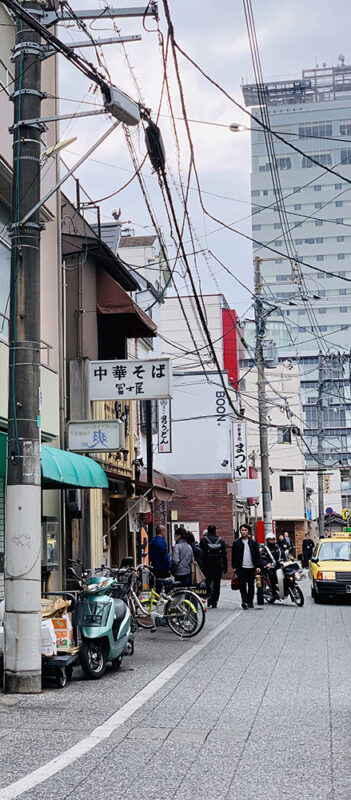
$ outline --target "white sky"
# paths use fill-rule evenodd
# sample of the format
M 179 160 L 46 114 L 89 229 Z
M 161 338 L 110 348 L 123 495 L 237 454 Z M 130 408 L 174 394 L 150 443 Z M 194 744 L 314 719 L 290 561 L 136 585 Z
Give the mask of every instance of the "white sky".
M 351 55 L 347 48 L 349 2 L 339 0 L 336 14 L 329 0 L 319 0 L 256 0 L 253 4 L 264 79 L 300 77 L 303 68 L 312 68 L 318 63 L 335 64 L 341 52 L 349 63 Z M 207 0 L 169 0 L 176 42 L 210 75 L 241 103 L 241 81 L 252 81 L 252 68 L 242 4 L 239 0 L 221 0 L 216 4 Z M 192 123 L 191 129 L 204 202 L 214 216 L 250 235 L 250 144 L 248 132 L 231 133 L 228 128 Z M 252 257 L 251 244 L 238 235 L 222 228 L 202 213 L 193 180 L 189 203 L 190 215 L 202 247 L 208 247 L 250 288 L 252 284 Z M 119 189 L 134 172 L 122 131 L 118 129 L 80 169 L 77 175 L 92 198 L 98 199 Z M 248 122 L 248 118 L 196 72 L 194 68 L 179 55 L 179 64 L 189 118 L 228 125 L 232 122 Z M 133 66 L 146 105 L 152 108 L 154 118 L 159 101 L 162 78 L 162 66 L 157 34 L 143 31 L 141 18 L 115 21 L 124 34 L 142 33 L 142 41 L 127 46 L 130 61 Z M 111 199 L 101 203 L 102 220 L 109 221 L 113 209 L 122 208 L 121 220 L 130 221 L 136 235 L 153 232 L 138 182 L 134 180 L 130 186 Z M 217 292 L 219 286 L 229 303 L 243 316 L 252 301 L 250 295 L 214 261 L 210 262 L 211 275 L 207 262 L 200 255 L 198 265 L 202 292 Z M 60 97 L 75 100 L 61 103 L 61 112 L 89 109 L 81 100 L 100 104 L 100 91 L 92 94 L 88 80 L 66 61 L 60 57 Z M 62 139 L 77 135 L 77 141 L 62 153 L 70 167 L 110 123 L 106 116 L 62 123 Z M 107 45 L 104 51 L 112 82 L 137 99 L 137 93 L 119 45 Z M 174 254 L 168 222 L 157 181 L 147 162 L 143 171 L 154 209 L 165 236 L 171 258 Z M 177 180 L 177 154 L 166 101 L 164 100 L 159 124 L 165 141 L 170 182 Z M 181 150 L 181 171 L 184 179 L 187 174 L 189 151 L 183 122 L 177 121 Z M 180 114 L 180 102 L 170 53 L 168 64 L 175 114 Z M 142 130 L 133 129 L 133 139 L 141 157 L 145 152 Z M 103 8 L 98 2 L 70 0 L 73 8 Z M 65 31 L 61 25 L 57 33 L 67 41 L 71 38 L 84 39 L 82 32 Z M 95 25 L 93 29 L 102 28 L 100 36 L 111 36 L 111 22 L 104 20 Z M 167 32 L 162 0 L 159 5 L 161 31 Z M 96 63 L 93 48 L 82 51 L 88 59 Z M 177 285 L 183 294 L 187 291 L 183 280 L 176 274 Z M 65 191 L 73 196 L 73 181 L 65 185 Z M 185 234 L 186 247 L 189 252 L 194 248 Z M 156 25 L 150 17 L 146 24 L 152 29 Z M 181 219 L 181 204 L 177 203 L 178 218 Z M 173 187 L 173 195 L 177 201 L 177 191 Z M 129 0 L 119 5 L 133 5 Z

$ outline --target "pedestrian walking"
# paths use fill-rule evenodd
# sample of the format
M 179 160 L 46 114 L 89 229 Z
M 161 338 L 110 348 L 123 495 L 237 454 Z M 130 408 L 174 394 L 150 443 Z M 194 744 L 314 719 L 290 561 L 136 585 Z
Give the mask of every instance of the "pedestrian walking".
M 165 526 L 160 525 L 156 527 L 155 535 L 151 540 L 149 546 L 149 552 L 151 564 L 156 578 L 156 588 L 158 588 L 157 580 L 169 577 L 171 568 L 171 562 L 167 546 L 165 539 L 166 535 L 166 530 Z
M 240 526 L 240 537 L 233 542 L 232 551 L 232 565 L 238 577 L 239 585 L 243 609 L 253 608 L 255 581 L 255 574 L 260 573 L 261 560 L 258 543 L 250 537 L 251 530 L 249 525 L 245 523 Z
M 193 551 L 189 543 L 186 541 L 187 537 L 187 531 L 182 527 L 180 527 L 175 530 L 175 544 L 172 550 L 171 568 L 173 576 L 184 586 L 191 586 L 191 564 L 194 559 Z
M 303 548 L 303 566 L 308 569 L 310 560 L 315 546 L 313 541 L 310 537 L 308 532 L 307 532 L 303 541 L 302 550 Z
M 208 607 L 217 608 L 220 592 L 221 576 L 227 571 L 228 567 L 226 548 L 224 540 L 218 536 L 215 524 L 209 524 L 207 530 L 201 540 L 200 545 L 203 552 L 203 570 L 206 577 L 206 581 L 208 594 Z
M 282 534 L 279 534 L 277 543 L 281 551 L 283 561 L 287 561 L 289 559 L 290 547 L 284 534 L 280 533 Z
M 193 551 L 194 559 L 197 563 L 203 572 L 204 557 L 202 549 L 199 543 L 195 539 L 194 534 L 190 531 L 186 531 L 186 540 L 191 547 Z

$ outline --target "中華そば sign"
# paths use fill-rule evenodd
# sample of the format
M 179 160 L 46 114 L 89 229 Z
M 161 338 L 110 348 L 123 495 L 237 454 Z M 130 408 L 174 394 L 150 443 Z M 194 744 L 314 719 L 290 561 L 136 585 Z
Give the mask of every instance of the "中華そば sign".
M 172 383 L 172 368 L 170 359 L 157 358 L 141 360 L 117 359 L 105 361 L 92 361 L 90 365 L 90 400 L 141 400 L 167 398 L 171 397 Z

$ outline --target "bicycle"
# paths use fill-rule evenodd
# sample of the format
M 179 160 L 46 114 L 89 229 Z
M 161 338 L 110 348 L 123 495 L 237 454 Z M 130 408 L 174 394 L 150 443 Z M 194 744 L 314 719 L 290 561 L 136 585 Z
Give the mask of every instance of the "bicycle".
M 154 587 L 147 591 L 143 590 L 140 584 L 141 565 L 136 568 L 128 567 L 112 571 L 120 589 L 128 600 L 129 608 L 138 627 L 156 630 L 157 626 L 166 622 L 173 632 L 182 638 L 190 638 L 196 635 L 202 630 L 205 620 L 205 614 L 202 601 L 196 593 L 186 588 L 181 588 L 179 583 L 169 578 L 159 580 L 162 589 L 159 594 Z M 143 566 L 149 573 L 153 575 L 150 569 Z

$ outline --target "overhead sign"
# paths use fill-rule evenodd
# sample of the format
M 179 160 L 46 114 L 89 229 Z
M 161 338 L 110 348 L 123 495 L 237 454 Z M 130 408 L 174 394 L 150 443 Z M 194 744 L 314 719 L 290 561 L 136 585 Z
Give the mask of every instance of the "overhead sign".
M 79 421 L 69 422 L 67 426 L 67 441 L 68 450 L 75 452 L 109 452 L 118 450 L 124 448 L 125 444 L 125 430 L 124 423 L 119 420 L 95 420 L 91 421 Z
M 233 453 L 234 475 L 234 479 L 243 478 L 248 478 L 247 450 L 246 437 L 246 424 L 241 421 L 235 421 L 233 424 Z M 255 496 L 252 492 L 250 496 Z
M 164 398 L 158 401 L 158 417 L 157 421 L 158 427 L 158 453 L 172 453 L 172 439 L 171 416 L 171 400 Z
M 172 387 L 172 370 L 171 359 L 156 358 L 158 359 L 132 360 L 124 360 L 92 361 L 90 365 L 90 400 L 138 400 L 170 398 Z

